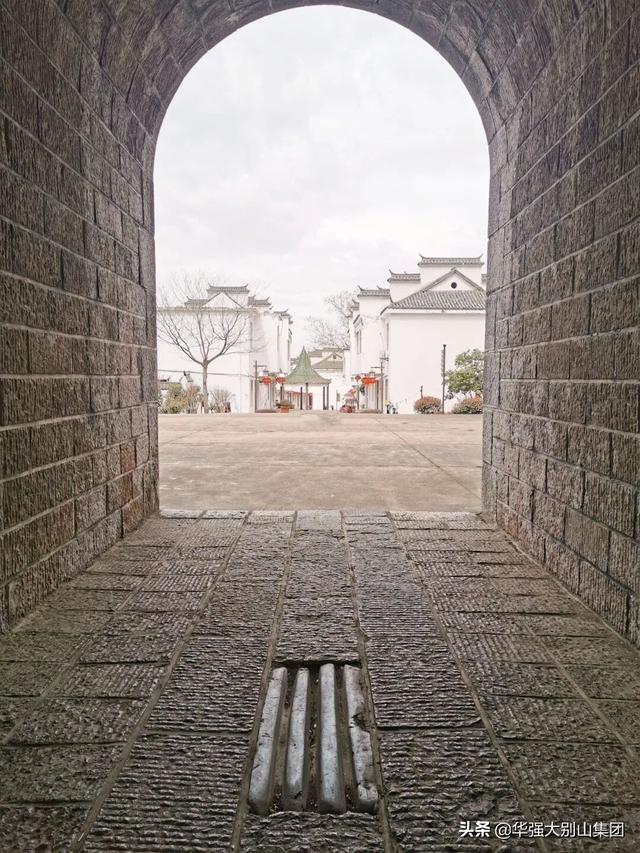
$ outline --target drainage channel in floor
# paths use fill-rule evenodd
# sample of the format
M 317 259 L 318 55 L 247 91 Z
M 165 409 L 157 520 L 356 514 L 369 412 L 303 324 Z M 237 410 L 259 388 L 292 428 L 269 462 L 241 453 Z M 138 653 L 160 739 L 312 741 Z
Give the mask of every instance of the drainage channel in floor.
M 360 667 L 327 663 L 318 666 L 304 664 L 276 668 L 272 671 L 263 708 L 249 789 L 249 805 L 252 811 L 264 815 L 274 811 L 316 811 L 321 813 L 374 812 L 379 802 L 374 771 L 371 737 L 367 727 L 367 718 Z

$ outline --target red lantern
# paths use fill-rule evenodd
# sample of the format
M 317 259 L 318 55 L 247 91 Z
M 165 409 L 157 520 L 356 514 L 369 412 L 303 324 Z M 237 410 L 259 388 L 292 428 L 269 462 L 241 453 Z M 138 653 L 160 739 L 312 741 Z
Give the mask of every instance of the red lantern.
M 286 377 L 283 375 L 278 375 L 276 378 L 276 382 L 280 384 L 283 384 L 285 381 Z
M 271 377 L 267 375 L 260 377 L 260 380 L 261 384 L 270 385 L 272 381 Z

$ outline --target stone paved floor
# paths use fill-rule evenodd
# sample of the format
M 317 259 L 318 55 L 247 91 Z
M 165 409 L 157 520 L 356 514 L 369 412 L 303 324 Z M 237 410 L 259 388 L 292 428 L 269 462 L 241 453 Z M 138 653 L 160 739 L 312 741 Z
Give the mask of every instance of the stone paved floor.
M 461 415 L 431 416 L 389 416 L 370 413 L 351 415 L 335 412 L 294 412 L 286 414 L 159 415 L 160 485 L 160 505 L 175 508 L 205 508 L 258 510 L 309 509 L 459 510 L 479 512 L 481 508 L 482 417 Z
M 478 517 L 466 514 L 324 512 L 211 512 L 196 518 L 170 517 L 153 519 L 54 595 L 0 643 L 0 850 L 19 851 L 293 851 L 312 853 L 399 851 L 639 850 L 640 846 L 640 670 L 638 653 Z M 360 661 L 375 720 L 373 741 L 381 803 L 377 814 L 320 815 L 277 812 L 264 818 L 250 814 L 246 806 L 248 779 L 268 674 L 275 663 L 294 660 Z M 459 821 L 509 822 L 625 821 L 626 838 L 589 843 L 578 839 L 461 839 Z

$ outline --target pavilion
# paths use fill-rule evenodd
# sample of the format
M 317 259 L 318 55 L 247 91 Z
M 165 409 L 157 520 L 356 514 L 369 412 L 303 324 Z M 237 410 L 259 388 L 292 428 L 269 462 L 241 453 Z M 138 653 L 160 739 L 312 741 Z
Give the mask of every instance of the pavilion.
M 331 380 L 320 375 L 311 364 L 310 357 L 304 346 L 295 366 L 285 380 L 284 387 L 288 397 L 301 409 L 321 409 L 325 410 L 329 408 L 329 387 Z M 322 402 L 320 406 L 320 390 L 322 391 L 321 398 Z

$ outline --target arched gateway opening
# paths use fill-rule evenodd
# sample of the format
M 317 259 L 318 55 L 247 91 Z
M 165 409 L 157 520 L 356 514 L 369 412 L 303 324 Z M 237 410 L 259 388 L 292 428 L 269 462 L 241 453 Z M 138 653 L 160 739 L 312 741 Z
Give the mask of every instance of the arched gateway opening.
M 67 577 L 157 509 L 157 485 L 154 256 L 152 167 L 155 142 L 167 105 L 193 63 L 227 34 L 268 13 L 299 4 L 195 2 L 3 1 L 1 20 L 3 124 L 0 141 L 3 187 L 0 238 L 4 329 L 2 419 L 5 563 L 0 604 L 0 623 L 4 629 Z M 638 348 L 637 108 L 638 104 L 637 21 L 633 3 L 602 0 L 581 3 L 479 2 L 363 2 L 350 5 L 386 16 L 426 39 L 452 64 L 473 97 L 485 127 L 491 159 L 484 468 L 484 502 L 487 513 L 623 633 L 637 637 L 638 496 Z
M 639 643 L 640 459 L 638 143 L 640 13 L 634 0 L 384 0 L 349 4 L 388 17 L 431 43 L 456 69 L 482 116 L 491 158 L 485 388 L 483 496 L 486 515 L 285 512 L 150 518 L 158 509 L 153 159 L 160 123 L 180 82 L 199 57 L 238 27 L 296 3 L 213 0 L 0 0 L 0 500 L 0 730 L 4 773 L 0 782 L 0 836 L 8 849 L 123 850 L 384 850 L 469 849 L 525 837 L 546 851 L 562 836 L 619 839 L 637 829 L 639 653 L 606 626 L 593 609 L 628 640 Z

